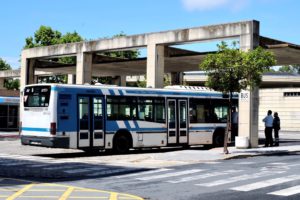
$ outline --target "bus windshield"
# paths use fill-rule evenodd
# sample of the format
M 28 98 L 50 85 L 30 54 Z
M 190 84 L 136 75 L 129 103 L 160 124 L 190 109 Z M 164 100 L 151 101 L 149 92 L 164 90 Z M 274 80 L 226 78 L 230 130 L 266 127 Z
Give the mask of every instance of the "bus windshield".
M 26 87 L 24 91 L 24 107 L 48 107 L 49 105 L 50 94 L 51 88 L 50 86 L 35 86 L 33 87 Z

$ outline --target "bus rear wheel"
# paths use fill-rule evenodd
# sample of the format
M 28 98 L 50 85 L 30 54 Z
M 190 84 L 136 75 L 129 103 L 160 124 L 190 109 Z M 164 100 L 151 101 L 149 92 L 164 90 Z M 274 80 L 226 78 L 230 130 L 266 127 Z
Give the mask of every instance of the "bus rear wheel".
M 117 135 L 115 139 L 114 138 L 113 148 L 114 152 L 120 154 L 124 154 L 128 153 L 130 148 L 131 148 L 131 144 L 130 140 L 127 136 L 122 134 L 123 135 Z
M 224 131 L 218 130 L 220 131 L 216 131 L 213 136 L 213 146 L 216 147 L 222 147 L 224 144 Z

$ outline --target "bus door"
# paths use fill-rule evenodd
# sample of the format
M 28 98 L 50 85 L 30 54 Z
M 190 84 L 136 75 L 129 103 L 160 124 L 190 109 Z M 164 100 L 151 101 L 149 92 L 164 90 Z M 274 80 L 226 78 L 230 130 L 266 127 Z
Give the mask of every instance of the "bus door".
M 84 147 L 103 147 L 104 145 L 104 136 L 103 109 L 104 109 L 103 102 L 104 102 L 103 97 L 97 96 L 78 96 L 78 125 L 79 123 L 78 130 L 78 146 L 79 148 Z
M 167 100 L 167 104 L 168 108 L 167 111 L 168 119 L 167 117 L 168 123 L 168 144 L 184 144 L 188 143 L 188 120 L 187 122 L 188 116 L 188 111 L 187 100 L 185 99 L 169 99 Z

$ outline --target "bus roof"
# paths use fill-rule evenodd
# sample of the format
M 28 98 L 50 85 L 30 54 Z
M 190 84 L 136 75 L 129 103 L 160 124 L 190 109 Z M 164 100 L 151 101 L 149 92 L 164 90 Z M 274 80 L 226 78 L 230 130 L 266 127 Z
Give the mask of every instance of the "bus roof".
M 51 90 L 72 89 L 77 89 L 86 90 L 87 93 L 89 93 L 93 90 L 97 90 L 102 91 L 102 95 L 130 96 L 130 95 L 135 96 L 143 95 L 156 96 L 183 96 L 190 97 L 197 96 L 221 98 L 229 98 L 224 96 L 221 92 L 215 91 L 211 89 L 206 87 L 194 86 L 178 86 L 180 85 L 172 86 L 168 86 L 164 88 L 150 88 L 128 87 L 123 87 L 112 85 L 81 85 L 59 84 L 32 84 L 25 87 L 36 86 L 51 86 Z M 233 98 L 237 98 L 237 93 L 235 93 Z

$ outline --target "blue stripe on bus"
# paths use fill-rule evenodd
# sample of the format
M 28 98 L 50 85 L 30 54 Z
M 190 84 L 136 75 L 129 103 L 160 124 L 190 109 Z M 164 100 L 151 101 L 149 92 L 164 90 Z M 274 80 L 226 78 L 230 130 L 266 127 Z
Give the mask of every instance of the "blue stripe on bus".
M 26 131 L 41 132 L 50 132 L 50 129 L 48 128 L 40 128 L 26 127 L 22 127 L 22 129 L 21 127 L 22 131 Z
M 124 96 L 124 94 L 122 90 L 119 90 L 120 95 L 123 96 Z
M 109 89 L 109 91 L 110 95 L 116 96 L 115 95 L 115 93 L 113 89 Z
M 212 131 L 216 128 L 210 127 L 192 127 L 190 128 L 189 129 L 189 130 L 194 131 L 201 130 L 205 130 Z
M 126 129 L 130 130 L 134 129 L 133 128 L 132 129 L 128 121 L 124 121 L 124 123 L 126 127 Z

